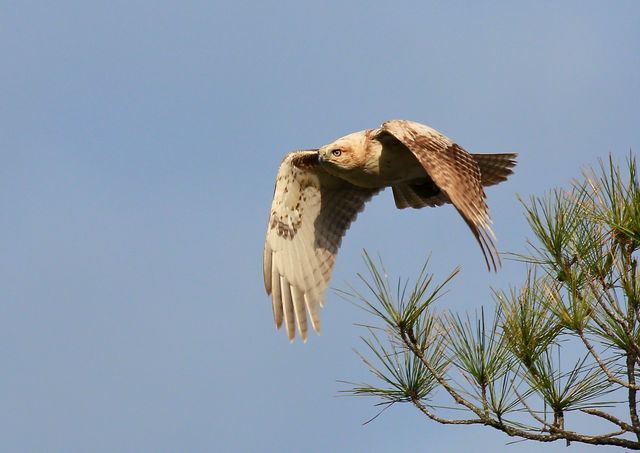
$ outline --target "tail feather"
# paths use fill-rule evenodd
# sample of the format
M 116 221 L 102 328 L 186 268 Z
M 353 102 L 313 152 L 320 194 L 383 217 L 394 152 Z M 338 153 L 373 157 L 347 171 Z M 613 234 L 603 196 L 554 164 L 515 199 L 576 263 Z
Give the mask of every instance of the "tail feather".
M 513 172 L 513 168 L 516 164 L 516 160 L 517 154 L 513 153 L 506 153 L 502 154 L 473 154 L 473 156 L 476 160 L 480 169 L 482 182 L 482 186 L 489 186 L 497 184 L 506 180 Z
M 404 209 L 410 207 L 415 209 L 419 209 L 428 206 L 438 206 L 449 202 L 448 198 L 430 181 L 425 180 L 418 182 L 401 184 L 393 186 L 393 194 L 397 209 Z M 494 185 L 504 181 L 513 173 L 513 167 L 515 167 L 517 154 L 513 153 L 505 153 L 501 154 L 472 154 L 476 160 L 480 169 L 482 185 L 485 187 Z

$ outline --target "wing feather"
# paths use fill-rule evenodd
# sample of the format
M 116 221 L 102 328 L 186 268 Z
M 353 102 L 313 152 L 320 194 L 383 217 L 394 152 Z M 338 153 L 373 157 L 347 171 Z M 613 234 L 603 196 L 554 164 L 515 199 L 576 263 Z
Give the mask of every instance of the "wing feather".
M 309 292 L 304 294 L 304 299 L 306 307 L 310 316 L 311 321 L 313 329 L 319 334 L 320 332 L 320 323 L 319 312 L 320 304 L 321 300 L 314 290 L 310 290 Z
M 296 286 L 291 286 L 292 299 L 294 304 L 296 324 L 301 338 L 306 343 L 308 334 L 307 328 L 306 309 L 304 297 L 304 293 Z
M 267 230 L 263 260 L 265 290 L 271 295 L 275 323 L 278 328 L 284 323 L 288 338 L 294 340 L 296 326 L 302 340 L 306 342 L 308 326 L 307 313 L 314 331 L 320 332 L 319 308 L 324 304 L 324 294 L 330 280 L 336 255 L 345 232 L 369 199 L 381 189 L 362 189 L 325 172 L 318 162 L 316 150 L 290 153 L 284 160 L 279 168 Z
M 280 277 L 277 273 L 273 273 L 269 276 L 271 280 L 271 285 L 267 291 L 268 293 L 272 290 L 272 307 L 274 319 L 277 328 L 279 329 L 282 325 L 284 313 L 283 312 L 283 305 L 281 289 L 281 282 Z
M 280 276 L 282 299 L 286 333 L 291 342 L 295 336 L 295 310 L 293 304 L 291 293 L 290 283 L 285 276 Z
M 491 228 L 491 222 L 486 201 L 486 196 L 482 187 L 482 181 L 480 169 L 474 157 L 441 133 L 425 125 L 405 120 L 392 120 L 384 123 L 379 133 L 392 135 L 405 147 L 413 153 L 438 188 L 444 193 L 466 222 L 480 246 L 489 269 L 496 269 L 500 262 L 499 255 L 493 241 L 495 237 Z M 405 202 L 409 201 L 404 193 Z
M 265 248 L 263 255 L 263 268 L 264 272 L 263 272 L 265 288 L 269 294 L 272 290 L 272 250 Z
M 447 196 L 438 189 L 434 192 L 430 190 L 424 190 L 423 184 L 409 183 L 404 184 L 399 184 L 392 186 L 394 200 L 398 209 L 404 209 L 410 207 L 416 209 L 420 209 L 428 206 L 431 207 L 436 207 L 450 202 Z

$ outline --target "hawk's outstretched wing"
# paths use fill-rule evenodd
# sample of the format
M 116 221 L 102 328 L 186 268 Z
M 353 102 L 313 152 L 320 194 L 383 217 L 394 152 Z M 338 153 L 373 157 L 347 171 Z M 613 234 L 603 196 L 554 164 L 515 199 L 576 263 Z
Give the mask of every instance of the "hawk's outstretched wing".
M 263 267 L 265 290 L 271 295 L 274 320 L 279 329 L 284 321 L 288 339 L 293 341 L 296 325 L 303 341 L 307 340 L 307 311 L 315 331 L 320 332 L 319 308 L 324 304 L 324 293 L 330 279 L 337 252 L 344 234 L 369 199 L 382 189 L 365 189 L 357 187 L 324 171 L 319 165 L 317 150 L 290 153 L 283 161 L 278 172 L 265 242 Z
M 425 125 L 405 120 L 391 120 L 382 124 L 379 135 L 389 134 L 413 153 L 437 187 L 455 207 L 468 225 L 481 247 L 488 267 L 495 269 L 500 262 L 499 256 L 492 238 L 495 237 L 490 226 L 491 222 L 485 198 L 479 166 L 473 156 L 441 133 Z M 411 191 L 400 188 L 397 192 L 406 204 L 411 204 Z M 443 199 L 436 192 L 431 203 L 435 205 L 442 204 Z

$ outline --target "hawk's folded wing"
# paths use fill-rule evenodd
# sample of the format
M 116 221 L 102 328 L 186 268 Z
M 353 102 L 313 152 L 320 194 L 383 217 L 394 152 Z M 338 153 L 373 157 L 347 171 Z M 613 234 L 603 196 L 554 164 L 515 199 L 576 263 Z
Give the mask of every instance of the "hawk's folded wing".
M 491 229 L 491 223 L 485 198 L 479 166 L 473 156 L 439 132 L 425 125 L 405 120 L 393 120 L 383 123 L 379 135 L 389 134 L 399 141 L 398 145 L 405 147 L 414 154 L 433 182 L 446 196 L 459 212 L 473 233 L 483 252 L 488 268 L 496 268 L 500 261 L 493 239 L 494 235 Z M 408 198 L 408 191 L 404 191 L 399 198 Z M 435 199 L 435 204 L 439 204 L 443 200 Z
M 325 172 L 319 165 L 317 150 L 290 153 L 283 161 L 278 172 L 265 242 L 263 267 L 265 290 L 271 295 L 274 320 L 278 328 L 284 323 L 289 340 L 294 340 L 296 324 L 302 340 L 307 340 L 307 311 L 316 332 L 320 330 L 319 308 L 324 304 L 324 293 L 330 279 L 337 252 L 344 234 L 368 200 L 381 189 L 362 189 Z

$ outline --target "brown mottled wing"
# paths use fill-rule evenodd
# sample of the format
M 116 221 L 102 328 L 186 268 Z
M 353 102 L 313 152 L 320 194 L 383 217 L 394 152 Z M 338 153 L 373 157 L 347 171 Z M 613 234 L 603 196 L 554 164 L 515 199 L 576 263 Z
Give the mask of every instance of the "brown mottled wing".
M 344 234 L 366 203 L 380 189 L 362 189 L 327 173 L 319 166 L 316 151 L 301 151 L 288 154 L 282 163 L 278 172 L 265 242 L 263 267 L 265 290 L 271 295 L 274 320 L 279 329 L 284 322 L 289 341 L 294 339 L 296 326 L 303 341 L 307 340 L 307 312 L 316 333 L 320 331 L 319 309 L 324 303 L 324 294 L 330 280 L 336 255 Z
M 500 262 L 498 253 L 493 242 L 494 235 L 490 226 L 490 219 L 483 189 L 479 167 L 474 157 L 444 135 L 429 127 L 418 123 L 402 120 L 392 120 L 384 123 L 380 133 L 387 133 L 392 135 L 414 154 L 434 183 L 447 197 L 461 215 L 473 233 L 483 252 L 488 268 L 496 269 Z

